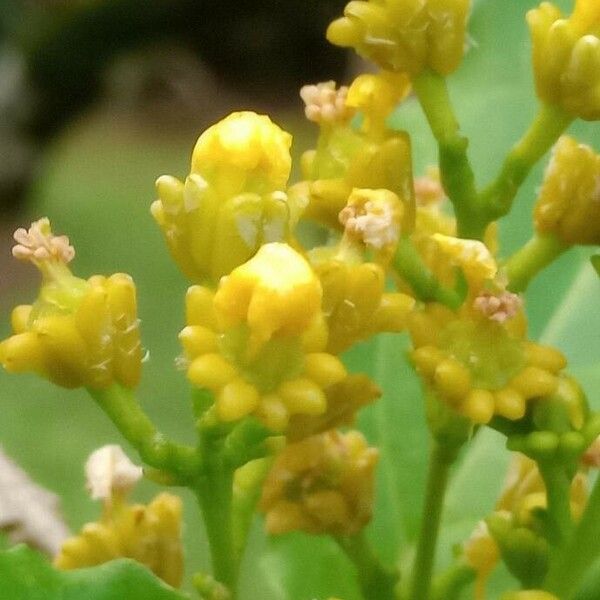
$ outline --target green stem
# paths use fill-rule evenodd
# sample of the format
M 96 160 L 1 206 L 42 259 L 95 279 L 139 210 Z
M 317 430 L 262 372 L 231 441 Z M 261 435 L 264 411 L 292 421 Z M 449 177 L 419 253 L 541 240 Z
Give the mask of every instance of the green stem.
M 480 239 L 483 235 L 485 225 L 477 203 L 478 199 L 474 174 L 467 153 L 468 139 L 462 135 L 451 102 L 445 78 L 431 71 L 425 71 L 413 80 L 413 86 L 433 134 L 438 143 L 440 173 L 445 190 L 454 207 L 458 225 L 459 235 L 463 237 Z
M 235 550 L 240 556 L 244 549 L 256 507 L 260 498 L 264 481 L 273 463 L 274 457 L 270 456 L 251 461 L 237 470 L 234 479 L 232 507 L 233 533 Z
M 159 432 L 141 407 L 133 391 L 118 385 L 114 385 L 108 388 L 99 390 L 88 388 L 88 392 L 115 425 L 123 436 L 139 453 L 144 462 L 153 467 L 184 476 L 191 476 L 196 473 L 200 465 L 200 460 L 197 450 L 192 447 L 177 444 L 166 439 L 163 434 Z
M 534 235 L 527 243 L 508 259 L 504 266 L 509 282 L 508 288 L 514 292 L 520 292 L 525 291 L 532 279 L 547 266 L 568 250 L 568 246 L 563 243 L 552 235 Z
M 568 542 L 571 536 L 573 529 L 573 524 L 570 503 L 571 479 L 561 465 L 538 463 L 539 468 L 545 484 L 547 500 L 547 510 L 550 517 L 556 533 L 557 539 L 553 541 L 555 546 L 561 546 Z
M 509 212 L 518 190 L 532 169 L 570 125 L 574 118 L 556 106 L 543 104 L 540 109 L 536 118 L 522 138 L 514 145 L 507 156 L 497 177 L 481 195 L 481 201 L 490 221 L 495 220 Z
M 451 464 L 456 454 L 451 451 L 450 456 L 446 448 L 435 441 L 430 457 L 426 494 L 415 561 L 413 568 L 411 588 L 409 596 L 410 600 L 429 600 L 436 546 L 438 537 L 445 494 L 448 482 Z
M 596 482 L 584 513 L 568 542 L 560 551 L 556 558 L 552 563 L 545 582 L 544 588 L 556 595 L 563 600 L 569 600 L 577 589 L 587 571 L 600 556 L 600 478 Z
M 334 538 L 349 558 L 355 565 L 361 588 L 365 600 L 396 600 L 395 588 L 398 582 L 398 573 L 387 569 L 383 566 L 374 552 L 364 533 L 363 531 L 354 536 L 338 537 Z
M 199 479 L 196 493 L 203 516 L 210 549 L 213 573 L 216 580 L 226 586 L 231 594 L 231 599 L 235 600 L 239 566 L 239 554 L 235 548 L 233 530 L 232 505 L 233 493 L 233 470 L 222 464 L 220 460 L 208 461 L 205 467 L 205 475 Z M 217 451 L 214 455 L 219 456 Z
M 419 299 L 424 302 L 435 301 L 443 304 L 453 309 L 459 308 L 463 301 L 459 294 L 453 290 L 444 287 L 440 284 L 424 262 L 409 237 L 403 235 L 399 241 L 394 259 L 394 267 L 397 272 L 411 287 Z

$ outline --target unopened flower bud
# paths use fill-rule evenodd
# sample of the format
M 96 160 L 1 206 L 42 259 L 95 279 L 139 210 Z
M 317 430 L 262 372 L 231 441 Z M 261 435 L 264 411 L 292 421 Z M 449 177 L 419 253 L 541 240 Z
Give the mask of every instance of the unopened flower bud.
M 591 147 L 580 143 L 568 136 L 562 136 L 554 148 L 552 157 L 547 169 L 534 211 L 535 227 L 540 234 L 552 234 L 565 244 L 594 245 L 600 244 L 600 155 L 596 154 Z
M 527 18 L 533 42 L 533 61 L 537 92 L 540 98 L 548 104 L 560 106 L 566 113 L 588 120 L 596 120 L 600 118 L 600 96 L 598 89 L 600 82 L 600 12 L 596 0 L 576 0 L 574 11 L 570 17 L 565 17 L 557 6 L 545 1 L 537 8 L 529 11 Z
M 43 278 L 38 300 L 32 305 L 22 305 L 15 309 L 12 321 L 15 334 L 0 343 L 0 361 L 8 372 L 35 372 L 46 377 L 58 385 L 69 388 L 85 386 L 98 389 L 118 383 L 126 387 L 135 387 L 140 379 L 142 356 L 134 283 L 128 275 L 116 274 L 109 277 L 94 276 L 87 281 L 74 276 L 66 265 L 75 255 L 66 236 L 53 236 L 47 218 L 32 224 L 30 230 L 20 229 L 15 233 L 16 245 L 12 253 L 18 258 L 32 262 L 41 272 Z
M 266 515 L 266 527 L 271 534 L 281 534 L 295 529 L 315 534 L 328 533 L 336 535 L 354 534 L 364 527 L 370 519 L 373 505 L 374 471 L 378 458 L 378 450 L 368 447 L 365 439 L 359 432 L 353 431 L 343 434 L 333 431 L 320 435 L 311 437 L 301 442 L 287 446 L 278 457 L 264 485 L 261 506 Z
M 412 0 L 400 2 L 396 0 L 353 0 L 346 5 L 343 16 L 330 24 L 326 35 L 331 43 L 344 47 L 353 47 L 360 55 L 373 61 L 382 68 L 391 71 L 409 73 L 412 77 L 429 68 L 443 75 L 447 75 L 457 69 L 462 59 L 466 44 L 466 25 L 470 7 L 470 0 Z

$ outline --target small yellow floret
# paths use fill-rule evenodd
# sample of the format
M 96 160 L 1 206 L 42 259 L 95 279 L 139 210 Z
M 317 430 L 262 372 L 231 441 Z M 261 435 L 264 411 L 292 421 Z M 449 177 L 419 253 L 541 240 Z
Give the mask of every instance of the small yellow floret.
M 379 0 L 361 1 L 353 0 L 346 5 L 343 16 L 330 24 L 326 35 L 331 43 L 344 47 L 352 47 L 361 55 L 372 60 L 384 69 L 400 72 L 407 72 L 412 76 L 417 75 L 428 67 L 443 75 L 453 72 L 461 62 L 466 47 L 466 24 L 470 8 L 470 0 L 425 0 L 418 2 L 399 2 L 395 0 Z
M 288 336 L 299 335 L 306 331 L 317 316 L 320 310 L 322 292 L 320 283 L 305 259 L 288 245 L 277 243 L 263 245 L 255 256 L 222 280 L 214 299 L 215 309 L 224 329 L 246 323 L 250 331 L 249 354 L 255 353 L 261 346 L 275 335 Z
M 536 229 L 542 235 L 552 234 L 566 245 L 593 245 L 600 244 L 600 156 L 589 146 L 580 143 L 568 136 L 562 136 L 555 146 L 534 210 L 534 218 Z
M 291 135 L 284 131 L 272 122 L 269 117 L 251 112 L 235 112 L 208 129 L 200 136 L 192 154 L 191 169 L 193 173 L 198 173 L 209 181 L 217 179 L 219 186 L 231 186 L 233 182 L 241 180 L 254 191 L 261 193 L 283 189 L 288 179 L 291 167 L 290 149 L 292 140 Z M 238 190 L 232 189 L 233 193 L 241 191 L 238 183 Z

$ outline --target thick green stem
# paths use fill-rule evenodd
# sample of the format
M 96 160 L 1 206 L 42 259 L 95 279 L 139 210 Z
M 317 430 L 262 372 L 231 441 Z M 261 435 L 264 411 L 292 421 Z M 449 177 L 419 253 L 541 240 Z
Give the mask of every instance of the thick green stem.
M 459 308 L 462 303 L 462 299 L 456 291 L 443 287 L 425 264 L 409 237 L 403 236 L 399 241 L 394 259 L 394 267 L 398 274 L 410 285 L 414 292 L 421 301 L 435 301 L 443 304 L 453 309 Z
M 425 500 L 415 562 L 413 568 L 409 600 L 429 600 L 432 583 L 432 575 L 435 555 L 445 495 L 449 477 L 450 467 L 456 455 L 453 451 L 449 454 L 447 448 L 435 441 L 430 458 Z
M 545 582 L 544 588 L 556 595 L 563 600 L 569 600 L 576 591 L 587 571 L 600 557 L 600 478 L 595 483 L 594 489 L 590 497 L 585 511 L 568 543 L 561 549 L 555 560 L 553 560 Z
M 545 483 L 547 499 L 547 509 L 556 533 L 557 539 L 553 541 L 555 546 L 561 546 L 568 542 L 571 536 L 573 529 L 573 521 L 571 513 L 570 501 L 571 479 L 561 465 L 538 463 L 539 468 Z
M 540 272 L 565 252 L 569 247 L 552 235 L 534 235 L 527 243 L 508 259 L 504 266 L 509 282 L 508 286 L 511 291 L 516 292 L 520 292 L 525 291 L 531 280 Z
M 445 190 L 454 207 L 460 237 L 482 238 L 485 226 L 479 208 L 474 174 L 467 155 L 468 139 L 461 134 L 458 122 L 453 110 L 445 78 L 431 71 L 426 71 L 414 79 L 413 85 L 422 108 L 438 144 L 440 173 Z
M 164 435 L 158 431 L 141 407 L 133 391 L 118 385 L 114 385 L 108 388 L 99 390 L 89 388 L 88 391 L 100 407 L 112 421 L 123 436 L 139 453 L 144 462 L 152 467 L 185 476 L 193 476 L 198 470 L 200 463 L 200 459 L 196 448 L 177 444 L 166 439 Z
M 239 566 L 239 554 L 235 549 L 233 529 L 232 503 L 233 495 L 233 471 L 219 461 L 210 462 L 206 466 L 205 475 L 199 479 L 196 492 L 203 516 L 210 548 L 213 573 L 216 580 L 226 586 L 230 591 L 232 600 L 235 600 Z
M 396 600 L 395 588 L 398 581 L 398 573 L 387 569 L 380 563 L 365 535 L 363 531 L 355 536 L 339 537 L 335 539 L 356 567 L 358 578 L 365 600 Z
M 498 219 L 509 212 L 518 190 L 534 166 L 541 159 L 568 127 L 574 118 L 558 107 L 544 104 L 542 105 L 536 118 L 522 138 L 516 143 L 507 156 L 497 177 L 486 190 L 482 192 L 481 201 L 490 221 Z

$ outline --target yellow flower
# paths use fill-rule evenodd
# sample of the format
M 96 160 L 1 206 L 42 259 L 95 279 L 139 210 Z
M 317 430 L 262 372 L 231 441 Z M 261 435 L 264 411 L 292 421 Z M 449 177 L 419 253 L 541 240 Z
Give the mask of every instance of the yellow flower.
M 229 328 L 246 323 L 250 331 L 249 346 L 249 355 L 255 352 L 275 335 L 286 336 L 297 336 L 306 331 L 320 311 L 322 293 L 321 286 L 310 265 L 305 259 L 288 245 L 279 243 L 273 243 L 262 246 L 255 256 L 232 272 L 222 280 L 214 300 L 216 313 L 224 328 Z
M 284 190 L 290 172 L 291 160 L 289 151 L 291 137 L 265 117 L 251 113 L 235 113 L 207 130 L 199 139 L 192 157 L 192 171 L 183 183 L 172 176 L 161 176 L 156 183 L 159 199 L 152 204 L 151 211 L 162 231 L 172 256 L 182 270 L 190 279 L 215 285 L 221 277 L 253 256 L 262 244 L 288 240 L 304 207 L 305 199 L 300 196 L 289 198 Z
M 375 138 L 383 136 L 387 128 L 385 121 L 395 108 L 409 93 L 411 88 L 410 81 L 404 73 L 393 73 L 384 71 L 378 74 L 366 74 L 360 75 L 354 80 L 347 93 L 346 105 L 359 110 L 363 113 L 362 129 L 368 135 Z
M 119 446 L 105 446 L 92 453 L 86 464 L 87 487 L 93 499 L 100 499 L 104 506 L 99 521 L 84 525 L 80 533 L 64 542 L 54 561 L 56 567 L 63 570 L 76 569 L 100 564 L 119 558 L 131 558 L 145 565 L 168 584 L 177 587 L 181 585 L 183 574 L 183 557 L 181 535 L 182 504 L 179 497 L 166 493 L 159 494 L 147 505 L 129 504 L 126 499 L 127 494 L 141 477 L 142 469 L 132 464 Z
M 344 227 L 346 235 L 352 239 L 358 239 L 367 247 L 379 253 L 389 260 L 394 252 L 400 236 L 402 218 L 404 214 L 404 207 L 397 195 L 388 190 L 354 189 L 348 200 L 346 207 L 340 212 L 339 219 Z
M 206 130 L 199 138 L 193 151 L 191 165 L 191 172 L 199 175 L 216 188 L 217 193 L 227 196 L 235 195 L 244 191 L 262 194 L 284 189 L 291 170 L 290 150 L 292 137 L 272 122 L 269 117 L 251 112 L 235 112 Z
M 374 263 L 353 264 L 334 257 L 323 260 L 314 259 L 314 267 L 323 287 L 323 308 L 329 333 L 327 346 L 327 350 L 338 355 L 356 342 L 381 332 L 398 332 L 405 329 L 408 317 L 415 304 L 414 298 L 402 293 L 385 292 L 385 273 L 382 267 Z
M 304 153 L 301 163 L 304 181 L 291 187 L 288 192 L 293 205 L 307 206 L 303 216 L 321 222 L 332 228 L 339 228 L 338 215 L 345 206 L 353 189 L 385 189 L 397 195 L 405 206 L 405 224 L 412 227 L 414 198 L 410 141 L 406 134 L 389 130 L 385 122 L 395 105 L 406 93 L 408 84 L 404 76 L 392 73 L 359 76 L 352 84 L 345 99 L 345 106 L 361 110 L 365 116 L 361 131 L 354 130 L 345 119 L 339 119 L 325 123 L 320 119 L 321 128 L 316 150 L 310 150 Z
M 93 388 L 105 388 L 116 382 L 127 387 L 135 387 L 140 380 L 142 353 L 139 335 L 134 282 L 127 274 L 115 274 L 108 278 L 95 276 L 86 281 L 73 276 L 66 265 L 75 255 L 65 236 L 53 236 L 47 218 L 33 223 L 29 230 L 19 229 L 15 234 L 17 244 L 12 251 L 16 258 L 33 262 L 42 272 L 43 280 L 38 300 L 32 305 L 19 306 L 13 310 L 12 321 L 14 335 L 0 343 L 0 361 L 8 372 L 32 371 L 46 377 L 58 385 L 69 388 L 85 386 Z
M 346 5 L 343 17 L 332 22 L 327 32 L 327 38 L 334 44 L 344 47 L 352 47 L 362 56 L 371 60 L 384 69 L 397 72 L 405 72 L 415 77 L 427 67 L 445 76 L 457 69 L 462 59 L 466 43 L 466 24 L 470 9 L 470 0 L 353 0 Z
M 540 98 L 548 104 L 559 106 L 568 113 L 587 120 L 596 120 L 600 118 L 600 11 L 596 0 L 576 0 L 574 12 L 569 18 L 565 17 L 557 7 L 548 2 L 544 2 L 537 8 L 529 11 L 527 18 L 533 42 L 533 61 L 537 92 Z
M 534 211 L 535 229 L 541 234 L 552 234 L 565 244 L 595 245 L 600 244 L 600 155 L 596 154 L 591 147 L 579 143 L 571 137 L 562 136 L 554 148 L 552 158 L 547 169 Z
M 183 555 L 181 539 L 181 518 L 182 506 L 179 497 L 166 493 L 157 495 L 148 505 L 139 505 L 115 504 L 110 510 L 106 510 L 99 521 L 86 524 L 79 534 L 65 541 L 54 561 L 56 567 L 63 570 L 68 570 L 97 565 L 119 558 L 131 558 L 145 565 L 171 586 L 180 587 L 183 576 Z
M 270 534 L 281 534 L 289 531 L 298 530 L 313 534 L 353 535 L 361 530 L 370 520 L 373 507 L 374 481 L 374 471 L 378 458 L 378 451 L 374 448 L 369 448 L 365 439 L 359 432 L 351 431 L 345 434 L 332 431 L 308 438 L 301 442 L 287 446 L 278 457 L 265 482 L 260 507 L 266 514 L 266 528 Z
M 206 287 L 194 286 L 187 293 L 187 325 L 179 336 L 184 347 L 188 378 L 196 387 L 211 390 L 215 398 L 214 412 L 218 420 L 228 422 L 254 415 L 270 429 L 296 440 L 339 424 L 350 422 L 358 409 L 379 396 L 379 390 L 362 376 L 349 375 L 339 358 L 326 351 L 328 332 L 321 310 L 321 286 L 308 264 L 298 253 L 283 244 L 264 245 L 255 257 L 223 279 L 216 294 Z
M 411 356 L 418 371 L 425 381 L 443 400 L 476 423 L 487 423 L 496 415 L 512 420 L 522 419 L 530 401 L 551 396 L 556 393 L 567 394 L 568 383 L 562 371 L 566 365 L 566 359 L 558 350 L 525 340 L 520 311 L 511 319 L 498 319 L 483 313 L 478 317 L 468 310 L 462 315 L 457 315 L 445 307 L 433 304 L 410 315 L 409 328 L 415 348 Z
M 354 110 L 347 102 L 348 89 L 345 85 L 337 89 L 334 81 L 328 81 L 316 84 L 303 86 L 300 91 L 300 95 L 305 104 L 305 114 L 307 119 L 320 124 L 324 127 L 330 127 L 336 124 L 346 124 L 354 114 Z

